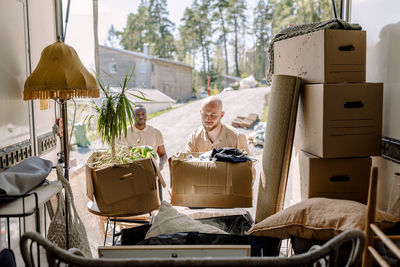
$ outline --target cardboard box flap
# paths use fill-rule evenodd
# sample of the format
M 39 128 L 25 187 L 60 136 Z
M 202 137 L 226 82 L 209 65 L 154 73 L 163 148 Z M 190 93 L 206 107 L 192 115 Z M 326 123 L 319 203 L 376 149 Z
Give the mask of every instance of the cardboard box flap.
M 92 154 L 88 159 L 85 165 L 86 173 L 86 193 L 87 197 L 91 200 L 94 201 L 94 192 L 92 179 L 92 175 L 94 175 L 94 173 L 92 173 L 92 169 L 93 168 L 89 167 L 92 162 L 93 164 L 93 159 L 94 155 Z
M 152 157 L 151 157 L 154 168 L 154 169 L 159 180 L 161 184 L 165 189 L 166 185 L 166 184 L 164 179 L 159 169 L 159 167 L 156 160 Z
M 229 195 L 230 196 L 214 195 L 200 195 L 192 194 L 194 195 L 182 194 L 172 194 L 171 199 L 171 203 L 175 205 L 191 207 L 216 208 L 240 208 L 238 207 L 245 208 L 252 207 L 252 197 L 248 197 Z
M 109 204 L 131 198 L 135 196 L 146 194 L 150 191 L 153 191 L 157 189 L 156 180 L 156 175 L 152 160 L 149 158 L 134 161 L 133 163 L 117 165 L 111 167 L 95 170 L 93 177 L 95 185 L 95 189 L 97 192 L 96 196 L 101 197 L 104 203 Z M 119 179 L 110 179 L 110 177 L 119 177 Z

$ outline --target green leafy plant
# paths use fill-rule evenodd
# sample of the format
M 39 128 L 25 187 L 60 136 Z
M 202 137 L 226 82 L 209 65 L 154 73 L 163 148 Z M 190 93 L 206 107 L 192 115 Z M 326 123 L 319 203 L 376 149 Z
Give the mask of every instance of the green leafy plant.
M 107 151 L 95 154 L 95 160 L 92 164 L 93 167 L 106 167 L 111 166 L 115 164 L 126 164 L 136 160 L 141 159 L 152 157 L 156 159 L 157 155 L 154 150 L 151 146 L 141 146 L 135 145 L 131 148 L 127 146 L 123 145 L 117 145 L 114 156 L 111 155 L 110 151 Z
M 122 135 L 126 136 L 128 126 L 134 127 L 134 103 L 128 98 L 128 94 L 140 99 L 150 101 L 149 99 L 145 98 L 144 94 L 138 90 L 134 89 L 129 89 L 128 84 L 134 73 L 134 67 L 131 72 L 129 67 L 127 70 L 122 84 L 120 84 L 120 89 L 118 90 L 111 89 L 109 85 L 105 85 L 100 76 L 96 73 L 98 83 L 102 93 L 102 99 L 100 104 L 98 105 L 93 102 L 94 106 L 94 110 L 97 116 L 97 130 L 103 143 L 107 143 L 111 148 L 111 157 L 116 158 L 116 142 L 119 141 Z M 94 116 L 91 116 L 90 120 Z M 135 93 L 131 92 L 134 90 Z

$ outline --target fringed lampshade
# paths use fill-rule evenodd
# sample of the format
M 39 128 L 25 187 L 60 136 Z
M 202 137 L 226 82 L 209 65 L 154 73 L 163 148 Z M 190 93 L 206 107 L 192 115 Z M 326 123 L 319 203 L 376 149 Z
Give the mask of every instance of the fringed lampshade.
M 71 47 L 65 44 L 58 37 L 58 41 L 53 44 L 46 47 L 42 52 L 40 60 L 37 66 L 31 75 L 26 79 L 24 87 L 24 100 L 39 99 L 64 99 L 66 100 L 74 98 L 95 98 L 99 97 L 99 89 L 95 79 L 82 64 L 75 50 Z

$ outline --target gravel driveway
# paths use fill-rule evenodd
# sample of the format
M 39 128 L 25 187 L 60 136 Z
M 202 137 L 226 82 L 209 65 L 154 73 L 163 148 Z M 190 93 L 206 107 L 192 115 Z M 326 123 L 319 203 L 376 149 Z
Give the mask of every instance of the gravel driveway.
M 171 155 L 176 152 L 181 152 L 185 150 L 186 143 L 189 136 L 194 129 L 201 125 L 200 111 L 202 100 L 197 100 L 187 104 L 185 104 L 180 107 L 156 117 L 148 121 L 148 124 L 155 126 L 163 133 L 166 150 L 168 155 Z M 246 116 L 250 113 L 255 113 L 261 116 L 265 106 L 265 95 L 270 91 L 269 87 L 257 87 L 259 88 L 246 89 L 226 92 L 218 95 L 221 99 L 223 103 L 223 108 L 225 114 L 222 120 L 225 123 L 230 125 L 233 119 L 239 115 Z M 247 135 L 253 130 L 241 128 L 236 128 Z M 252 155 L 256 155 L 260 153 L 260 149 L 255 148 L 251 148 Z

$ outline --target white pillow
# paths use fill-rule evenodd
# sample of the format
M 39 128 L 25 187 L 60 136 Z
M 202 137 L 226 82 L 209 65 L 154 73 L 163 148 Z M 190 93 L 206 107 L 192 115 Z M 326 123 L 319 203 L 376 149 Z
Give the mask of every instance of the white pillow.
M 146 235 L 145 239 L 152 237 L 163 234 L 182 232 L 199 232 L 203 233 L 224 234 L 228 234 L 228 233 L 216 227 L 210 225 L 204 224 L 199 221 L 192 219 L 186 215 L 180 213 L 167 202 L 163 200 L 160 206 L 159 205 L 159 210 L 153 221 L 152 225 Z

